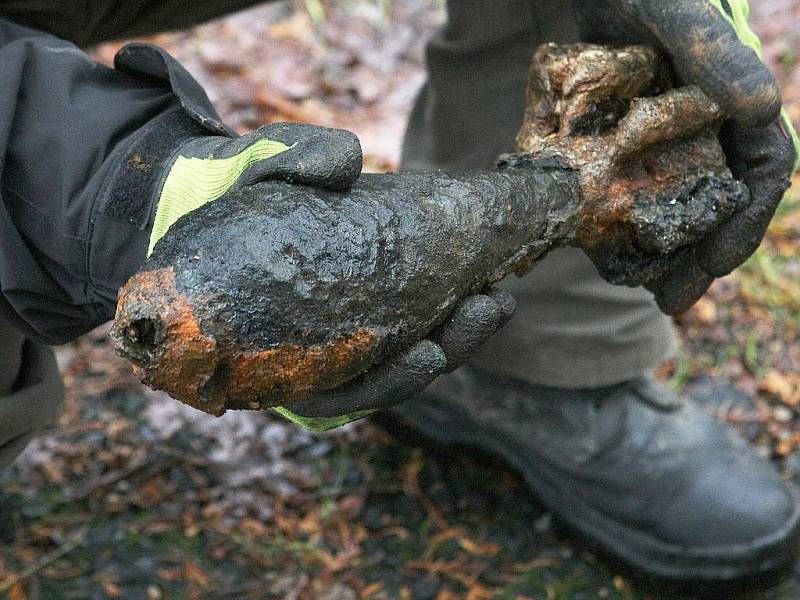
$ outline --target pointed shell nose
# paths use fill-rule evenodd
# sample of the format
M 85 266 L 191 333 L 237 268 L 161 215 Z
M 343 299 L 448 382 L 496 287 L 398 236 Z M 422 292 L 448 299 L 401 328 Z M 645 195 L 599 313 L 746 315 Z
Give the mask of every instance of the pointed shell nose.
M 148 363 L 153 362 L 166 341 L 169 324 L 165 324 L 162 313 L 170 312 L 164 292 L 174 288 L 168 274 L 158 271 L 135 274 L 120 291 L 115 320 L 111 333 L 115 346 L 115 351 L 138 366 L 146 368 Z M 165 310 L 159 310 L 159 303 Z
M 219 362 L 216 341 L 203 333 L 188 298 L 176 290 L 174 272 L 171 267 L 150 271 L 143 271 L 133 276 L 120 291 L 115 322 L 111 332 L 116 352 L 132 362 L 136 376 L 154 389 L 161 389 L 191 405 L 207 412 L 219 413 L 220 407 L 208 407 L 201 391 L 215 373 Z

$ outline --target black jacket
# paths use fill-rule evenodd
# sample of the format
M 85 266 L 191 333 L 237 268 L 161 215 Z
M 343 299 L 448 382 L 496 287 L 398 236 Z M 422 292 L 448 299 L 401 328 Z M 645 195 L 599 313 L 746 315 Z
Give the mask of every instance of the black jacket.
M 165 162 L 183 140 L 195 135 L 233 135 L 222 123 L 200 85 L 164 50 L 144 44 L 129 44 L 116 55 L 114 70 L 95 63 L 73 43 L 0 18 L 0 248 L 0 315 L 8 318 L 29 337 L 48 344 L 64 343 L 113 317 L 118 289 L 144 259 L 156 200 L 154 196 L 163 170 L 154 167 Z

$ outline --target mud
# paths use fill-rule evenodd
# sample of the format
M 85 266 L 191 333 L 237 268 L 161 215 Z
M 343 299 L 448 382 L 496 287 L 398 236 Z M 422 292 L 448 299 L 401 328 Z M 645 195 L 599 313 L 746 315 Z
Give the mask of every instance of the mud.
M 640 285 L 659 276 L 667 262 L 667 258 L 682 247 L 698 240 L 750 200 L 746 186 L 733 180 L 717 137 L 724 113 L 695 86 L 673 89 L 666 60 L 652 48 L 635 46 L 613 49 L 587 44 L 560 46 L 549 44 L 538 48 L 531 67 L 525 120 L 517 137 L 516 151 L 540 159 L 558 159 L 580 174 L 583 196 L 574 245 L 579 246 L 591 256 L 603 276 L 614 284 Z
M 551 248 L 567 245 L 581 247 L 591 256 L 605 276 L 616 283 L 637 284 L 657 276 L 670 256 L 706 234 L 748 203 L 747 189 L 730 177 L 717 137 L 721 111 L 695 88 L 670 89 L 666 66 L 654 51 L 636 47 L 614 50 L 583 45 L 566 47 L 546 46 L 538 51 L 531 72 L 528 111 L 517 141 L 517 154 L 502 156 L 493 172 L 362 175 L 350 190 L 339 192 L 283 183 L 262 183 L 242 188 L 180 219 L 156 246 L 153 254 L 121 291 L 113 334 L 116 351 L 130 360 L 143 381 L 209 413 L 220 414 L 229 408 L 263 408 L 309 398 L 317 392 L 334 389 L 425 336 L 446 318 L 459 300 L 512 273 L 523 275 Z

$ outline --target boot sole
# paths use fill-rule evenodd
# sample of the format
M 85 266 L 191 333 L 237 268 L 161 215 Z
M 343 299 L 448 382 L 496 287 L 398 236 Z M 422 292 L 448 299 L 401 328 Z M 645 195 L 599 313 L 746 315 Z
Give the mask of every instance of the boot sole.
M 685 585 L 727 584 L 737 585 L 770 580 L 784 574 L 795 562 L 800 542 L 800 497 L 790 488 L 794 501 L 793 513 L 781 529 L 770 535 L 747 544 L 712 547 L 686 547 L 662 541 L 608 518 L 582 503 L 574 502 L 575 495 L 557 484 L 557 472 L 547 467 L 547 459 L 526 460 L 519 457 L 530 455 L 530 450 L 516 448 L 508 441 L 490 440 L 468 419 L 459 419 L 455 410 L 446 413 L 446 420 L 428 410 L 413 415 L 401 414 L 396 409 L 377 420 L 390 427 L 399 421 L 428 439 L 438 443 L 473 447 L 501 458 L 521 474 L 527 483 L 553 515 L 592 547 L 634 569 L 637 575 L 644 574 L 661 582 Z

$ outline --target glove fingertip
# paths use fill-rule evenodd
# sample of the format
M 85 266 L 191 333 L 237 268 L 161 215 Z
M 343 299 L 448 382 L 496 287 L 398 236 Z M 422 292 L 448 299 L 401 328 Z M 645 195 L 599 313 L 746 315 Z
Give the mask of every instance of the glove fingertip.
M 470 296 L 463 300 L 452 313 L 443 327 L 454 326 L 458 328 L 464 326 L 470 326 L 481 323 L 497 324 L 496 328 L 508 321 L 513 315 L 516 309 L 516 300 L 511 294 L 504 290 L 497 288 L 492 288 L 483 293 Z
M 677 316 L 686 312 L 703 296 L 715 278 L 699 271 L 696 275 L 687 277 L 673 273 L 654 287 L 647 286 L 654 293 L 655 299 L 661 311 L 670 316 Z
M 493 335 L 506 324 L 513 314 L 515 302 L 511 296 L 504 292 L 497 296 L 491 291 L 491 295 L 478 295 L 467 298 L 453 313 L 444 324 L 431 334 L 430 338 L 440 346 L 447 358 L 447 370 L 452 371 L 459 367 Z
M 250 185 L 263 181 L 275 180 L 320 187 L 336 191 L 344 191 L 350 188 L 359 177 L 363 166 L 363 151 L 358 137 L 351 131 L 305 124 L 287 123 L 275 123 L 263 127 L 254 132 L 257 137 L 274 140 L 286 145 L 289 149 L 267 161 L 257 161 L 240 177 L 239 184 Z
M 750 203 L 742 210 L 734 215 L 717 230 L 697 245 L 696 252 L 697 262 L 705 272 L 715 277 L 725 276 L 739 266 L 758 249 L 777 208 L 790 185 L 796 158 L 794 143 L 789 130 L 782 130 L 777 119 L 767 127 L 745 128 L 730 124 L 722 128 L 721 137 L 734 176 L 744 182 L 750 190 Z
M 504 323 L 511 319 L 516 311 L 517 303 L 512 294 L 500 288 L 493 288 L 488 295 L 494 302 L 500 317 L 500 320 Z
M 414 372 L 423 376 L 430 374 L 432 379 L 446 370 L 448 363 L 446 354 L 440 345 L 431 340 L 423 340 L 410 348 L 406 353 L 404 357 L 404 361 Z
M 731 89 L 724 90 L 724 98 L 718 97 L 714 99 L 722 106 L 725 113 L 738 125 L 746 127 L 764 127 L 775 121 L 781 113 L 782 107 L 781 94 L 773 75 L 758 61 L 759 69 L 752 69 L 749 76 L 730 80 L 729 85 Z M 713 90 L 708 90 L 713 95 Z

